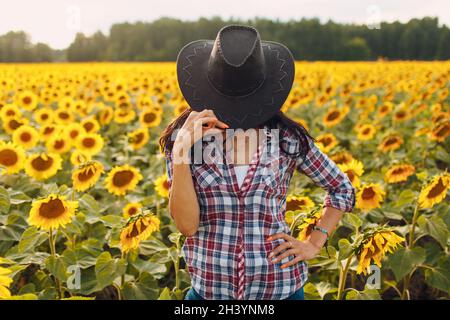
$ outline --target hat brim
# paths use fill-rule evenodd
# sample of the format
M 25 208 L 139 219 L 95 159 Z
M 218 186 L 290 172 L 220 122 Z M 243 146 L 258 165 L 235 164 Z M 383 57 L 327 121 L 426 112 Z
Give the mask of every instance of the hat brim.
M 247 95 L 234 97 L 222 94 L 212 86 L 207 77 L 207 68 L 210 54 L 214 44 L 214 40 L 196 40 L 185 45 L 179 52 L 176 63 L 178 83 L 183 96 L 191 108 L 196 111 L 207 109 L 213 110 L 217 117 L 232 128 L 239 128 L 246 129 L 256 127 L 269 119 L 280 110 L 288 96 L 293 84 L 295 73 L 295 66 L 294 59 L 288 48 L 279 43 L 271 41 L 261 41 L 266 65 L 266 75 L 262 84 L 254 91 Z

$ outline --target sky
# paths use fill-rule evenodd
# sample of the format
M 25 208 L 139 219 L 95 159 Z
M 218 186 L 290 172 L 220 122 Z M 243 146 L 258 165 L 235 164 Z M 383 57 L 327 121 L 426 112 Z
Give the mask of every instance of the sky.
M 46 43 L 56 49 L 66 48 L 73 40 L 77 32 L 82 32 L 88 35 L 100 30 L 107 35 L 111 24 L 123 22 L 152 21 L 162 16 L 171 17 L 187 20 L 195 20 L 200 17 L 220 16 L 225 19 L 232 17 L 245 19 L 256 17 L 263 17 L 284 20 L 316 17 L 325 22 L 330 19 L 337 22 L 352 23 L 364 23 L 376 29 L 379 21 L 392 21 L 397 20 L 405 22 L 412 18 L 420 18 L 426 16 L 438 17 L 440 22 L 450 26 L 450 0 L 444 0 L 270 0 L 128 0 L 124 1 L 113 0 L 9 0 L 7 4 L 3 3 L 0 13 L 0 35 L 10 31 L 24 30 L 30 35 L 33 42 L 41 42 Z

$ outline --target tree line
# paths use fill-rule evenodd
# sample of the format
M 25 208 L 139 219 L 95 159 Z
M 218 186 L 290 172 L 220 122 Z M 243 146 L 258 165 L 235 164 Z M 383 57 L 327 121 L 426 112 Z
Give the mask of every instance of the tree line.
M 396 22 L 381 22 L 378 28 L 370 28 L 365 25 L 335 23 L 331 21 L 322 24 L 319 19 L 307 19 L 283 21 L 260 18 L 245 20 L 224 20 L 219 17 L 201 18 L 196 21 L 184 21 L 177 19 L 165 17 L 151 22 L 121 23 L 113 24 L 108 35 L 98 32 L 90 36 L 78 33 L 75 39 L 66 50 L 57 51 L 42 43 L 32 44 L 24 32 L 10 32 L 0 37 L 0 62 L 37 61 L 174 61 L 180 49 L 188 42 L 199 39 L 214 39 L 219 29 L 228 24 L 242 24 L 251 25 L 257 28 L 263 40 L 271 40 L 280 42 L 288 46 L 297 60 L 336 60 L 340 61 L 359 60 L 375 60 L 380 58 L 392 60 L 450 60 L 450 29 L 445 25 L 440 24 L 438 18 L 430 17 L 419 19 L 412 19 L 406 23 Z

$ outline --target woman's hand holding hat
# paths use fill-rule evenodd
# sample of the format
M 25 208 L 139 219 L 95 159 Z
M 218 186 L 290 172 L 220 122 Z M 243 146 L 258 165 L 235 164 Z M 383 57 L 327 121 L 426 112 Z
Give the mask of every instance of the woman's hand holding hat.
M 188 151 L 196 141 L 206 135 L 220 133 L 225 129 L 229 128 L 229 126 L 223 122 L 218 119 L 212 110 L 208 109 L 205 109 L 199 112 L 195 111 L 191 112 L 183 125 L 178 133 L 174 143 L 174 150 L 177 155 L 182 150 Z M 187 152 L 183 152 L 185 157 L 187 157 Z

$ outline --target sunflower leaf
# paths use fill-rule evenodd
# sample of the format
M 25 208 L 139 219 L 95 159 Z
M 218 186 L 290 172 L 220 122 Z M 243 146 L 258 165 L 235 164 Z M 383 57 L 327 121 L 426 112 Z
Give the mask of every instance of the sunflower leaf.
M 99 285 L 102 289 L 107 286 L 112 284 L 114 280 L 124 274 L 126 270 L 126 262 L 122 259 L 112 259 L 110 252 L 102 252 L 97 259 L 95 267 L 95 271 L 97 280 Z
M 433 287 L 448 293 L 450 295 L 450 260 L 448 256 L 444 256 L 440 263 L 437 267 L 433 268 L 427 268 L 425 271 L 425 279 L 426 283 Z
M 66 281 L 67 277 L 66 269 L 67 271 L 67 269 L 65 264 L 62 258 L 54 256 L 49 256 L 45 261 L 45 266 L 48 271 L 54 276 L 59 279 L 63 281 Z
M 18 252 L 20 253 L 32 250 L 33 249 L 45 241 L 48 237 L 46 232 L 37 229 L 37 228 L 33 226 L 28 228 L 23 232 L 23 233 L 19 242 L 18 247 Z
M 417 222 L 422 231 L 429 235 L 438 241 L 440 245 L 444 248 L 446 248 L 448 239 L 448 230 L 446 225 L 444 221 L 438 216 L 434 215 L 428 218 L 423 215 L 418 218 Z
M 349 257 L 349 256 L 353 250 L 353 248 L 350 242 L 346 239 L 340 239 L 338 243 L 339 249 L 338 260 L 340 260 L 340 261 Z
M 156 300 L 159 296 L 159 288 L 156 279 L 149 274 L 144 271 L 139 277 L 138 281 L 125 283 L 123 290 L 123 295 L 126 300 Z
M 413 203 L 416 197 L 416 195 L 412 190 L 406 189 L 401 192 L 397 199 L 393 204 L 395 208 L 403 207 L 404 205 Z
M 8 192 L 5 188 L 0 186 L 0 212 L 5 214 L 9 212 L 10 204 L 10 197 Z
M 411 249 L 402 247 L 389 256 L 387 266 L 391 268 L 397 281 L 400 281 L 404 276 L 412 271 L 416 267 L 420 265 L 424 262 L 426 258 L 426 253 L 424 248 L 418 247 Z

